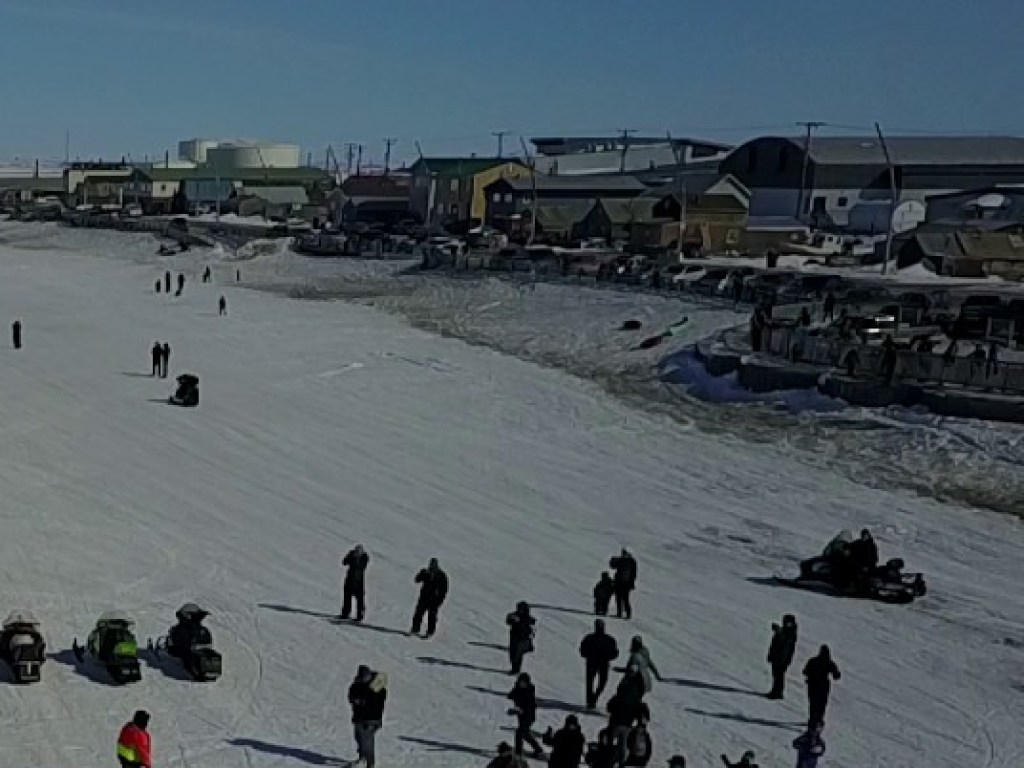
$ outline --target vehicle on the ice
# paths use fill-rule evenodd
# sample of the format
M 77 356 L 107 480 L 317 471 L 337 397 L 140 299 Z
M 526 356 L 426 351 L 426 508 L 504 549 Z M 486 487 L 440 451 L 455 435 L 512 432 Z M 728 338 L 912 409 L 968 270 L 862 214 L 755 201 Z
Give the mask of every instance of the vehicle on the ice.
M 197 407 L 199 400 L 198 376 L 190 374 L 182 374 L 177 377 L 178 387 L 175 393 L 169 399 L 169 404 L 185 407 Z
M 909 603 L 927 593 L 926 585 L 921 573 L 903 573 L 904 561 L 898 558 L 891 559 L 882 565 L 852 573 L 846 573 L 833 557 L 828 554 L 801 561 L 799 575 L 794 578 L 777 575 L 773 578 L 780 584 L 841 596 L 865 598 L 894 603 Z
M 211 682 L 218 679 L 222 672 L 222 655 L 213 648 L 212 633 L 201 623 L 210 614 L 193 603 L 186 603 L 175 613 L 178 623 L 170 629 L 165 637 L 158 638 L 155 644 L 151 643 L 153 650 L 158 656 L 164 652 L 181 663 L 187 673 L 196 681 Z
M 0 633 L 0 658 L 10 669 L 16 683 L 23 684 L 39 682 L 41 678 L 41 667 L 45 660 L 45 642 L 40 630 L 40 623 L 30 612 L 22 610 L 15 610 L 10 613 L 4 621 Z
M 86 663 L 90 659 L 104 666 L 114 683 L 123 684 L 141 680 L 141 669 L 138 657 L 137 641 L 134 633 L 135 627 L 134 621 L 121 611 L 110 611 L 101 615 L 89 636 L 85 648 L 79 646 L 76 638 L 73 644 L 73 650 L 79 663 Z

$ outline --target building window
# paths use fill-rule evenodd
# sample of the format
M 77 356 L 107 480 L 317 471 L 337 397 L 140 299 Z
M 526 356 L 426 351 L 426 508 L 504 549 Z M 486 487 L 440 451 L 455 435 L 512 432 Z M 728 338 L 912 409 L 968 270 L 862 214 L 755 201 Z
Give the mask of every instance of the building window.
M 513 201 L 513 197 L 512 193 L 506 193 L 504 197 L 504 201 L 507 203 L 511 203 Z
M 736 245 L 739 241 L 739 232 L 736 228 L 727 230 L 725 241 L 727 245 Z
M 492 202 L 497 203 L 501 202 L 502 198 L 502 194 L 499 192 L 495 192 L 492 196 Z
M 450 180 L 450 191 L 457 193 L 459 190 L 459 181 L 456 177 Z
M 438 203 L 437 206 L 436 210 L 438 214 L 442 214 L 443 216 L 445 209 L 445 207 L 443 203 Z
M 459 208 L 457 204 L 451 204 L 450 209 L 450 214 L 456 216 L 457 216 L 459 212 Z
M 848 206 L 849 202 L 848 197 L 844 196 L 839 196 L 836 202 L 836 206 L 839 208 L 844 208 Z

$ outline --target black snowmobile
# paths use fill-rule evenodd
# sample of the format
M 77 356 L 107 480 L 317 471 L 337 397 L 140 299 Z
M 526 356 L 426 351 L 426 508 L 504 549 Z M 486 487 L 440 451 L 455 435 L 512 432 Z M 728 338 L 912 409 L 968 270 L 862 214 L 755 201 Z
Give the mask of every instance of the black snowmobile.
M 904 561 L 898 558 L 890 560 L 883 565 L 857 573 L 846 573 L 837 560 L 827 554 L 801 561 L 799 575 L 794 578 L 776 574 L 774 578 L 777 582 L 789 586 L 840 596 L 871 599 L 891 603 L 908 603 L 926 594 L 927 590 L 922 573 L 903 573 Z
M 85 663 L 90 659 L 104 666 L 114 683 L 124 684 L 141 680 L 141 669 L 138 657 L 138 647 L 134 632 L 135 626 L 134 621 L 121 611 L 111 611 L 101 615 L 89 636 L 85 649 L 78 645 L 76 637 L 73 643 L 73 651 L 79 663 Z
M 218 679 L 222 672 L 222 655 L 212 648 L 212 636 L 208 628 L 201 623 L 209 614 L 193 603 L 186 603 L 175 613 L 178 623 L 170 629 L 166 637 L 158 638 L 155 644 L 150 643 L 152 649 L 158 656 L 163 652 L 179 661 L 190 676 L 196 681 L 211 682 Z
M 32 614 L 26 611 L 17 610 L 8 615 L 2 626 L 0 633 L 0 659 L 10 667 L 15 683 L 27 684 L 41 681 L 41 667 L 45 660 L 45 642 L 41 633 L 39 623 Z
M 177 377 L 178 387 L 175 393 L 169 398 L 168 402 L 173 405 L 177 405 L 183 407 L 194 407 L 198 406 L 199 398 L 198 377 L 191 374 L 182 374 Z

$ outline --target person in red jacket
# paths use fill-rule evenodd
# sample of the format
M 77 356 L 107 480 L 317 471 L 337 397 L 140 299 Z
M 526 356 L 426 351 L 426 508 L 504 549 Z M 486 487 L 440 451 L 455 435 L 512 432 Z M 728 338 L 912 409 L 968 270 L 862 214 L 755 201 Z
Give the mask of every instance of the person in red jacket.
M 122 728 L 117 743 L 117 756 L 122 768 L 152 768 L 151 745 L 151 739 L 147 729 L 150 718 L 149 712 L 141 710 L 135 712 L 133 719 Z

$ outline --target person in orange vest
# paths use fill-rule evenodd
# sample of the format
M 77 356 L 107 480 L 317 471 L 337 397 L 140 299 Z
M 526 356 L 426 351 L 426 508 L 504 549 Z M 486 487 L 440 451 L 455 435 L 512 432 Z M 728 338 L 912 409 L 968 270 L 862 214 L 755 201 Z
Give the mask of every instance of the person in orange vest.
M 147 728 L 150 718 L 149 713 L 143 710 L 135 711 L 132 721 L 123 726 L 117 741 L 117 756 L 122 768 L 152 768 L 151 745 L 151 738 Z

